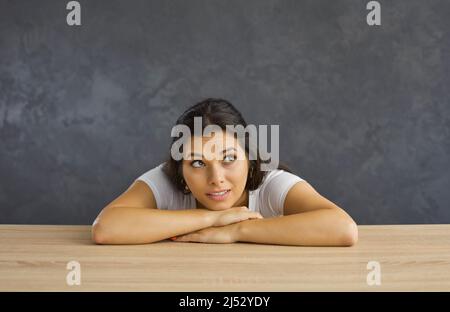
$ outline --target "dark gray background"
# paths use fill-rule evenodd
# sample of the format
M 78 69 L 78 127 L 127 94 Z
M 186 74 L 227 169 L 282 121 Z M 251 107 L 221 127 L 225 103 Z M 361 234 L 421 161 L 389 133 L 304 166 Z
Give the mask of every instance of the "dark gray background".
M 280 124 L 280 157 L 322 194 L 348 211 L 359 224 L 449 223 L 450 177 L 450 1 L 397 0 L 382 2 L 382 26 L 366 25 L 366 1 L 345 0 L 333 1 L 210 1 L 82 1 L 82 26 L 69 27 L 66 23 L 66 1 L 0 1 L 0 223 L 61 224 L 90 224 L 101 209 L 130 185 L 136 177 L 160 163 L 169 150 L 170 130 L 177 117 L 187 108 L 206 97 L 224 97 L 240 109 L 250 124 Z

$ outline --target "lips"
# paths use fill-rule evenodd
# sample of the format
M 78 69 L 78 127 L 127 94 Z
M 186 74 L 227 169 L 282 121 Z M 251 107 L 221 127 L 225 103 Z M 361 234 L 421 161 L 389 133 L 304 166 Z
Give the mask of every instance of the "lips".
M 222 195 L 228 191 L 229 191 L 229 189 L 225 189 L 223 190 L 212 192 L 206 194 L 208 195 Z
M 221 201 L 226 199 L 230 192 L 229 188 L 228 190 L 223 190 L 215 192 L 207 193 L 208 198 L 213 199 L 211 200 Z

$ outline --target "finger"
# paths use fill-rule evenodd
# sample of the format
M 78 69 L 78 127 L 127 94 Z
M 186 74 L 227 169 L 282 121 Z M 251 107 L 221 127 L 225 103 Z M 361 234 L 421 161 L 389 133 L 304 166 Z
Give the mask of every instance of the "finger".
M 183 235 L 181 236 L 175 237 L 174 241 L 181 242 L 185 242 L 190 241 L 190 235 Z
M 263 218 L 261 214 L 259 213 L 257 213 L 253 212 L 252 214 L 251 212 L 250 218 L 255 219 L 261 219 Z
M 189 241 L 192 242 L 198 242 L 200 243 L 205 242 L 205 235 L 203 235 L 199 233 L 193 233 L 189 234 Z

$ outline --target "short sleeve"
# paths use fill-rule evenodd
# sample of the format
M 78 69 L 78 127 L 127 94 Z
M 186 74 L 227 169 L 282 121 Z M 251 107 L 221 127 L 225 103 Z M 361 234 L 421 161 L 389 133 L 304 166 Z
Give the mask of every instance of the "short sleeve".
M 279 216 L 283 215 L 284 202 L 288 192 L 296 183 L 304 180 L 296 175 L 283 170 L 274 170 L 269 173 L 266 177 L 261 188 L 260 194 L 262 201 L 260 209 L 262 215 L 272 217 Z
M 154 195 L 157 204 L 157 208 L 166 210 L 172 205 L 175 189 L 171 182 L 162 169 L 163 164 L 150 170 L 140 176 L 136 179 L 145 182 L 151 189 Z

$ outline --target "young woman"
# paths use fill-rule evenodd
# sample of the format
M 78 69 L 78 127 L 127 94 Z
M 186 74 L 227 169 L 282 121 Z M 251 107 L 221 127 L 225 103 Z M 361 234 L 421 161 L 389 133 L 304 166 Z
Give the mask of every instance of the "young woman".
M 245 242 L 267 244 L 310 246 L 350 246 L 356 243 L 358 236 L 357 226 L 350 216 L 334 203 L 319 194 L 309 183 L 289 171 L 288 167 L 280 166 L 277 170 L 261 171 L 262 162 L 258 151 L 256 157 L 249 157 L 248 136 L 243 146 L 237 138 L 226 131 L 226 126 L 247 125 L 240 113 L 232 104 L 222 99 L 209 98 L 191 107 L 177 120 L 176 125 L 186 125 L 194 134 L 194 117 L 202 117 L 202 129 L 209 125 L 215 125 L 223 129 L 223 135 L 203 136 L 191 136 L 183 147 L 183 158 L 176 160 L 170 155 L 167 161 L 138 177 L 126 191 L 104 208 L 94 222 L 92 229 L 93 241 L 99 244 L 145 244 L 167 239 L 180 242 L 222 243 Z M 223 150 L 204 149 L 207 145 L 224 146 Z M 197 157 L 184 157 L 191 154 Z M 173 143 L 179 138 L 174 137 Z

